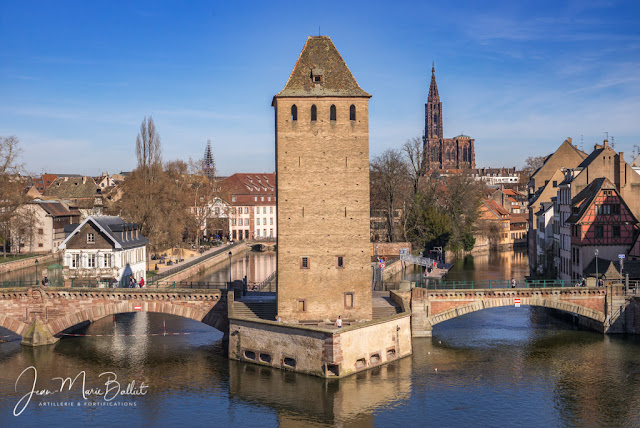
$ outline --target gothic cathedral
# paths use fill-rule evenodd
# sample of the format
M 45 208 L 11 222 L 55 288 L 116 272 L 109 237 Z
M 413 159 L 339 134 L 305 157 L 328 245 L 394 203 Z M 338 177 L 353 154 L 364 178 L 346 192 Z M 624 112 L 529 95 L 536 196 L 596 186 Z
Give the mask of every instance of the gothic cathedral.
M 435 76 L 435 69 L 432 65 L 432 73 L 430 86 L 427 103 L 425 105 L 425 130 L 423 139 L 424 147 L 424 155 L 426 159 L 426 169 L 431 170 L 454 169 L 463 170 L 475 168 L 475 159 L 474 140 L 468 136 L 462 135 L 452 138 L 443 138 L 442 104 L 439 97 Z

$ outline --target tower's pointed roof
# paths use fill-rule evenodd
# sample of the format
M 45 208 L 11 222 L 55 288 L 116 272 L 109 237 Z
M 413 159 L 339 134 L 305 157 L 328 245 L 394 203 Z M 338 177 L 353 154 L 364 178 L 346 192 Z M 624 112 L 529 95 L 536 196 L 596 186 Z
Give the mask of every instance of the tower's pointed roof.
M 432 65 L 432 73 L 430 86 L 428 98 L 428 102 L 439 102 L 439 96 L 436 82 L 435 73 L 435 67 L 433 62 Z
M 283 90 L 278 93 L 275 97 L 294 97 L 307 96 L 312 97 L 325 96 L 372 97 L 360 87 L 333 43 L 328 36 L 309 36 L 292 72 Z

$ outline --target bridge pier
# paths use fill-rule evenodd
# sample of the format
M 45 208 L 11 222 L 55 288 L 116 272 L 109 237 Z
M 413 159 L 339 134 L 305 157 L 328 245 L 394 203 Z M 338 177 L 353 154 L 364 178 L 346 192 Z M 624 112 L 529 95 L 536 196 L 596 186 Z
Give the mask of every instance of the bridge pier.
M 38 318 L 35 318 L 29 326 L 23 336 L 21 344 L 25 346 L 29 346 L 33 347 L 53 344 L 57 342 L 59 338 L 54 337 L 49 331 L 45 324 Z

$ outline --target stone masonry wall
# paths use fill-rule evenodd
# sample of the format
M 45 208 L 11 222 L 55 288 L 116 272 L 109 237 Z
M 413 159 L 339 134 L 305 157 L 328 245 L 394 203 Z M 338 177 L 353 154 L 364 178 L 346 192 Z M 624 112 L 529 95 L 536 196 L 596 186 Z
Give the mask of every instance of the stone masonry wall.
M 321 320 L 336 319 L 340 314 L 344 319 L 369 320 L 372 315 L 370 278 L 369 194 L 368 105 L 368 98 L 303 97 L 299 98 L 276 98 L 276 152 L 278 223 L 278 312 L 283 320 Z M 292 104 L 297 105 L 298 117 L 297 121 L 291 121 L 290 114 Z M 329 121 L 330 105 L 336 105 L 337 120 Z M 349 109 L 352 104 L 356 106 L 356 121 L 349 120 Z M 310 122 L 311 105 L 317 106 L 317 121 Z M 353 293 L 354 307 L 348 307 L 345 293 Z M 309 268 L 301 268 L 301 257 L 308 257 Z M 344 267 L 337 267 L 337 257 L 343 257 Z
M 171 314 L 200 321 L 225 332 L 227 325 L 227 314 L 226 297 L 218 290 L 205 291 L 187 290 L 173 290 L 169 293 L 155 290 L 109 290 L 79 289 L 75 290 L 38 287 L 26 289 L 0 289 L 0 326 L 22 336 L 27 328 L 36 318 L 42 322 L 52 336 L 83 322 L 96 320 L 112 314 L 138 311 L 136 306 L 140 307 L 139 311 Z
M 412 354 L 410 316 L 406 313 L 383 321 L 372 321 L 363 325 L 349 326 L 339 330 L 294 325 L 260 320 L 230 319 L 229 358 L 324 377 L 333 377 L 337 366 L 340 378 Z

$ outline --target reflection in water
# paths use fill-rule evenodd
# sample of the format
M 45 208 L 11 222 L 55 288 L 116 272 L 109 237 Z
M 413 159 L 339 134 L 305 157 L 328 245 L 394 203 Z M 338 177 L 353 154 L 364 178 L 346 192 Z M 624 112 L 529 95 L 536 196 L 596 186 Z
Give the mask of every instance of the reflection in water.
M 249 251 L 239 255 L 233 254 L 231 262 L 231 276 L 232 280 L 239 280 L 247 276 L 248 282 L 260 282 L 264 280 L 276 270 L 276 253 L 272 251 L 267 252 Z M 213 282 L 222 283 L 229 281 L 229 261 L 212 266 L 203 272 L 197 274 L 185 280 L 187 281 Z
M 520 248 L 513 251 L 493 251 L 481 254 L 461 256 L 453 259 L 450 262 L 454 264 L 448 273 L 443 279 L 447 281 L 466 281 L 509 280 L 514 277 L 517 280 L 523 280 L 525 276 L 529 274 L 528 257 L 526 248 L 521 250 Z M 400 272 L 393 277 L 390 281 L 399 281 L 404 279 L 411 281 L 423 281 L 423 269 L 417 266 L 410 265 L 405 272 Z
M 66 338 L 52 346 L 33 348 L 21 347 L 17 341 L 0 344 L 0 426 L 153 425 L 322 427 L 327 426 L 502 426 L 638 426 L 640 419 L 640 338 L 624 336 L 607 336 L 577 329 L 538 308 L 501 307 L 471 313 L 436 325 L 431 338 L 413 340 L 414 356 L 340 380 L 326 380 L 228 360 L 220 332 L 193 320 L 153 313 L 120 314 L 115 317 L 117 333 L 127 336 Z M 43 386 L 51 385 L 51 377 L 72 376 L 85 369 L 89 385 L 99 385 L 98 374 L 112 370 L 124 384 L 133 380 L 149 384 L 148 395 L 133 398 L 121 397 L 118 401 L 135 401 L 136 407 L 106 407 L 94 408 L 40 407 L 36 404 L 52 399 L 37 397 L 25 413 L 18 418 L 11 416 L 12 409 L 21 394 L 13 390 L 17 376 L 29 365 L 35 366 Z M 114 318 L 108 317 L 80 330 L 89 335 L 114 334 Z M 146 336 L 163 332 L 163 317 L 169 332 L 192 333 L 179 336 Z M 75 390 L 61 395 L 59 399 L 82 401 L 79 392 Z M 521 263 L 510 260 L 511 271 Z M 489 256 L 485 269 L 493 269 Z M 483 263 L 473 258 L 475 268 Z

